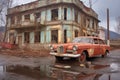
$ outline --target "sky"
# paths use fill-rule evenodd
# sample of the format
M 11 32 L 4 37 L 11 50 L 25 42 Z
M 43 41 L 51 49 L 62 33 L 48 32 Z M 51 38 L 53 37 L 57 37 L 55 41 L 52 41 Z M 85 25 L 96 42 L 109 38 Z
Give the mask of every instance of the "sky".
M 107 10 L 106 12 L 107 8 L 109 8 L 110 16 L 110 30 L 115 31 L 115 28 L 114 28 L 116 25 L 116 19 L 119 15 L 120 17 L 120 9 L 119 11 L 120 5 L 120 0 L 91 0 L 92 2 L 92 6 L 93 10 L 97 13 L 99 17 L 98 18 L 101 22 L 100 21 L 99 26 L 104 26 L 102 27 L 108 28 L 105 26 L 107 26 L 106 22 L 107 18 L 106 20 L 107 16 L 106 18 L 107 14 Z M 23 4 L 28 3 L 32 1 L 37 1 L 35 0 L 15 0 L 16 2 L 15 3 L 19 4 Z M 80 0 L 83 1 L 85 5 L 89 7 L 89 0 Z

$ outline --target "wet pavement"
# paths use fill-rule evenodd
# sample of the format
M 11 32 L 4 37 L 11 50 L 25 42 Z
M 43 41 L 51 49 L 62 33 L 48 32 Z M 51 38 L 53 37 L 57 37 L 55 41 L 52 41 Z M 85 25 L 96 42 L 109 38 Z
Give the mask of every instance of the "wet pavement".
M 80 64 L 74 59 L 66 59 L 62 61 L 56 61 L 54 57 L 50 56 L 49 57 L 33 58 L 23 58 L 11 56 L 5 55 L 0 55 L 0 80 L 120 80 L 119 78 L 120 74 L 120 50 L 115 50 L 110 52 L 112 53 L 110 54 L 105 58 L 102 58 L 98 57 L 89 59 L 89 61 L 84 64 Z

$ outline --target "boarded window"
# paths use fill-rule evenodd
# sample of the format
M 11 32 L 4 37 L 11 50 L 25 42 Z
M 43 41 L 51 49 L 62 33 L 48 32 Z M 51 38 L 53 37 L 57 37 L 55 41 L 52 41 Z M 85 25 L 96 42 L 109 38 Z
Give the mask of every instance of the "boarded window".
M 75 10 L 75 22 L 79 23 L 78 22 L 78 11 Z
M 58 43 L 58 30 L 53 30 L 51 31 L 51 35 L 52 39 L 51 37 L 52 41 L 51 39 L 52 43 Z
M 30 36 L 29 38 L 29 32 L 25 32 L 24 35 L 24 39 L 25 43 L 29 43 L 30 41 L 29 40 Z
M 58 9 L 53 9 L 52 12 L 52 20 L 58 20 Z
M 30 20 L 30 14 L 28 14 L 24 16 L 25 20 Z
M 67 8 L 64 8 L 64 20 L 67 20 Z
M 78 37 L 78 30 L 75 30 L 75 37 Z
M 35 32 L 35 43 L 41 42 L 40 41 L 40 31 L 36 31 L 38 32 Z

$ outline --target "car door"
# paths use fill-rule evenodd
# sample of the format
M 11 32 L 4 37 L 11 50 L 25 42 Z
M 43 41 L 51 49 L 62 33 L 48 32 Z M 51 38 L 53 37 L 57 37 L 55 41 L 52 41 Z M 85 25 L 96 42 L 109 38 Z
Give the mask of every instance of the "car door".
M 105 48 L 106 45 L 103 40 L 99 39 L 100 49 L 100 54 L 104 54 L 106 49 Z
M 100 47 L 99 40 L 95 38 L 93 41 L 94 41 L 93 44 L 94 51 L 94 55 L 99 55 L 100 53 Z

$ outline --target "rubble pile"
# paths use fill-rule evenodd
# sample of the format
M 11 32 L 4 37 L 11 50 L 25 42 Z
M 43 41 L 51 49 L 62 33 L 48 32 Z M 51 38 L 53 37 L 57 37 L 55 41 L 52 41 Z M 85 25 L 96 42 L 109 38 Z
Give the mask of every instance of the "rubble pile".
M 49 50 L 30 50 L 16 49 L 0 49 L 0 54 L 11 55 L 12 56 L 25 57 L 44 57 L 49 56 Z

